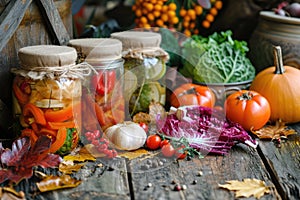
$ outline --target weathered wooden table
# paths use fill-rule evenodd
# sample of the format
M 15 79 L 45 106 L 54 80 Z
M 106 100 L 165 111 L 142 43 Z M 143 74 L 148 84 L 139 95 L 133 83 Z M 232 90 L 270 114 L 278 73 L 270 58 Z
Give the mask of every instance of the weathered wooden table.
M 246 178 L 255 178 L 263 181 L 272 188 L 270 194 L 265 195 L 260 199 L 300 199 L 300 123 L 292 126 L 298 133 L 292 136 L 278 148 L 273 142 L 267 141 L 259 141 L 259 145 L 256 150 L 242 144 L 234 146 L 228 155 L 224 156 L 207 155 L 202 159 L 196 158 L 188 161 L 184 160 L 176 161 L 163 158 L 159 156 L 140 158 L 129 160 L 125 158 L 117 158 L 113 160 L 106 160 L 100 159 L 95 162 L 90 162 L 73 176 L 83 181 L 77 188 L 57 190 L 52 192 L 40 193 L 35 184 L 31 181 L 23 181 L 19 188 L 26 192 L 26 199 L 51 199 L 63 200 L 76 199 L 80 200 L 105 199 L 135 199 L 139 200 L 148 199 L 197 199 L 218 200 L 235 199 L 235 193 L 221 188 L 217 184 L 223 184 L 229 180 L 242 180 Z M 187 189 L 179 191 L 174 191 L 175 182 L 186 185 Z M 153 167 L 147 168 L 145 164 L 149 164 Z M 253 197 L 241 199 L 256 199 Z

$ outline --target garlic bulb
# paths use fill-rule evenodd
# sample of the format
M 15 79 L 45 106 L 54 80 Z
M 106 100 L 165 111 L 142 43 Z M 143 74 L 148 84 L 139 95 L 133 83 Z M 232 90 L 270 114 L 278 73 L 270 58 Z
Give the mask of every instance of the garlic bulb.
M 135 150 L 143 146 L 145 143 L 147 136 L 147 135 L 143 128 L 142 128 L 136 123 L 129 121 L 125 121 L 127 122 L 120 123 L 112 126 L 106 129 L 104 133 L 106 138 L 114 145 L 114 147 L 120 150 Z

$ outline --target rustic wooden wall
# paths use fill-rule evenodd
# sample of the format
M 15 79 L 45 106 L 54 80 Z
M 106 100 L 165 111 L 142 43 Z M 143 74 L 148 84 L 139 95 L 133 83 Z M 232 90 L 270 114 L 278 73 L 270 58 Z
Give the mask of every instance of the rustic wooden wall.
M 5 103 L 10 109 L 12 105 L 11 98 L 11 89 L 12 75 L 10 72 L 10 68 L 18 66 L 18 60 L 17 53 L 19 49 L 25 46 L 35 45 L 42 44 L 52 44 L 51 38 L 49 34 L 49 30 L 46 28 L 45 21 L 41 14 L 39 9 L 34 1 L 32 1 L 27 10 L 20 24 L 14 34 L 0 52 L 0 87 L 1 85 L 0 93 L 0 100 Z M 68 33 L 72 36 L 72 15 L 71 8 L 72 0 L 53 0 L 57 8 Z M 4 11 L 10 0 L 0 0 L 0 14 Z M 17 19 L 18 15 L 14 15 Z

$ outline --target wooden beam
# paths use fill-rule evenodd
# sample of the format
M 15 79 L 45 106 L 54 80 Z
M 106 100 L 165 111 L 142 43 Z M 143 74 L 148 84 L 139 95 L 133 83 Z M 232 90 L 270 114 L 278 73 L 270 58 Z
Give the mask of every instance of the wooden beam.
M 10 1 L 5 8 L 1 14 L 0 19 L 0 51 L 2 51 L 3 47 L 6 46 L 6 45 L 19 26 L 29 5 L 31 4 L 32 0 L 21 0 L 23 1 L 17 0 L 10 0 Z
M 4 6 L 10 2 L 10 0 L 0 0 L 0 6 Z
M 44 18 L 46 23 L 46 27 L 48 30 L 51 36 L 53 41 L 51 42 L 54 44 L 61 45 L 65 45 L 69 42 L 70 38 L 70 37 L 63 23 L 59 13 L 53 1 L 54 0 L 35 0 L 35 1 L 41 12 L 41 14 Z

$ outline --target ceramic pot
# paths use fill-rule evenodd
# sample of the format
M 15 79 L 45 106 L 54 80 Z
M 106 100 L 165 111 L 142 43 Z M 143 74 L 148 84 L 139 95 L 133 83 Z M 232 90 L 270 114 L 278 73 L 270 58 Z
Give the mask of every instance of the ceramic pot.
M 300 18 L 280 16 L 275 14 L 273 11 L 261 11 L 259 14 L 259 20 L 258 24 L 251 37 L 249 41 L 249 49 L 250 47 L 249 57 L 252 63 L 255 67 L 258 72 L 265 68 L 269 67 L 274 65 L 273 50 L 273 46 L 281 46 L 283 57 L 283 61 L 285 65 L 294 66 L 292 67 L 300 68 Z

